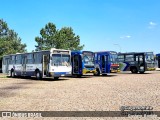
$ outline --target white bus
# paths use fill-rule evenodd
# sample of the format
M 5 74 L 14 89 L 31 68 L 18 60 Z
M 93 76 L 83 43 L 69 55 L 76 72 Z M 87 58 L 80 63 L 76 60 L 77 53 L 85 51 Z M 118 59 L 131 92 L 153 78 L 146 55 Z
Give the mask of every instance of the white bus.
M 60 49 L 51 48 L 50 50 L 46 50 L 42 51 L 27 53 L 21 53 L 6 55 L 3 57 L 2 64 L 2 69 L 3 73 L 7 73 L 8 74 L 12 77 L 19 76 L 36 76 L 36 79 L 38 79 L 50 77 L 57 79 L 61 76 L 71 76 L 71 69 L 72 71 L 71 62 L 71 52 L 70 50 L 66 50 Z

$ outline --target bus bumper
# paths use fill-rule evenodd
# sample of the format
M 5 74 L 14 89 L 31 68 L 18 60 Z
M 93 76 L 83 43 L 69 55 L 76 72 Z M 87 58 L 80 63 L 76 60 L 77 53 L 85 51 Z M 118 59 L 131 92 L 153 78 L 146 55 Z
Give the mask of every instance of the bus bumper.
M 120 72 L 120 69 L 110 69 L 112 70 L 109 72 L 114 73 Z
M 83 69 L 83 74 L 92 73 L 96 73 L 96 70 L 93 70 Z
M 71 72 L 50 72 L 50 77 L 57 77 L 68 76 L 72 76 Z
M 156 70 L 156 68 L 147 68 L 147 71 L 152 71 Z

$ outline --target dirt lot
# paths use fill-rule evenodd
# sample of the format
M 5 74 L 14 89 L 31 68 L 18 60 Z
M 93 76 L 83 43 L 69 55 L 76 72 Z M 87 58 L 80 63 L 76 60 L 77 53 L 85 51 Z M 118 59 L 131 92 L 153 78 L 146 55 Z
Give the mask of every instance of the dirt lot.
M 151 72 L 147 72 L 144 74 L 137 74 L 125 73 L 111 74 L 107 76 L 101 76 L 97 77 L 90 75 L 85 76 L 81 78 L 70 78 L 65 77 L 58 80 L 44 79 L 40 81 L 35 80 L 30 78 L 26 79 L 27 78 L 8 78 L 4 75 L 0 73 L 0 111 L 43 111 L 103 111 L 118 111 L 121 106 L 152 106 L 155 111 L 160 111 L 160 71 L 153 71 Z M 67 118 L 70 119 L 74 119 L 76 118 Z M 100 119 L 98 118 L 92 118 L 95 119 Z M 91 119 L 90 117 L 86 119 Z M 77 118 L 78 119 L 82 118 Z

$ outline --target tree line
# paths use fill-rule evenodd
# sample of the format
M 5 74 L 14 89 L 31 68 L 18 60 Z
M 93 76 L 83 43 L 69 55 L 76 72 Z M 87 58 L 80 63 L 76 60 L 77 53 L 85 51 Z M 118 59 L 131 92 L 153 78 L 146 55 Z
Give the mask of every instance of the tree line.
M 80 36 L 75 34 L 72 28 L 70 27 L 63 27 L 59 30 L 57 29 L 55 24 L 50 22 L 44 26 L 40 31 L 40 36 L 35 37 L 35 42 L 36 40 L 37 45 L 35 45 L 35 50 L 31 50 L 33 51 L 48 50 L 51 48 L 63 49 L 78 50 L 82 50 L 84 46 L 85 45 L 80 45 Z M 22 40 L 14 30 L 9 28 L 7 22 L 2 19 L 0 19 L 0 71 L 1 73 L 2 64 L 2 60 L 3 56 L 9 54 L 22 53 L 27 52 L 27 48 L 26 50 L 27 45 L 24 43 L 22 43 Z
M 37 45 L 35 45 L 35 50 L 33 51 L 47 50 L 51 48 L 63 49 L 78 50 L 82 50 L 84 46 L 85 45 L 80 45 L 80 36 L 75 34 L 72 28 L 70 27 L 63 27 L 59 30 L 57 29 L 55 24 L 50 22 L 44 26 L 40 31 L 40 36 L 35 37 L 35 42 L 36 40 Z M 27 52 L 27 48 L 26 50 L 27 45 L 24 43 L 22 43 L 22 40 L 14 30 L 9 28 L 7 24 L 7 22 L 2 19 L 0 19 L 0 60 L 2 59 L 3 55 L 19 53 Z

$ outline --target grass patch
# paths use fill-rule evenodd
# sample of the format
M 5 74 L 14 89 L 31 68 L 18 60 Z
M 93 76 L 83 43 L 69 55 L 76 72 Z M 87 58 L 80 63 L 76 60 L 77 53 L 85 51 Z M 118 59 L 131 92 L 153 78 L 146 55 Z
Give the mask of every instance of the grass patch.
M 0 76 L 0 78 L 8 78 L 8 76 Z

